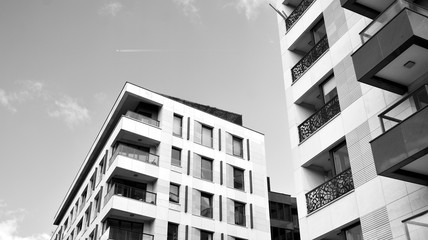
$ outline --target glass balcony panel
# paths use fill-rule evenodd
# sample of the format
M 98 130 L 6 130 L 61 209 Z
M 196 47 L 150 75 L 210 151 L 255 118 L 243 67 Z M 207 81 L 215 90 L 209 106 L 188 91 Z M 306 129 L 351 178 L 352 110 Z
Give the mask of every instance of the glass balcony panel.
M 116 183 L 114 183 L 114 184 L 108 192 L 105 197 L 105 204 L 109 201 L 112 196 L 112 195 L 116 195 L 144 202 L 157 205 L 156 204 L 156 193 L 150 192 L 142 189 L 136 188 L 122 184 Z
M 133 119 L 141 122 L 152 126 L 158 127 L 160 126 L 159 121 L 156 120 L 148 117 L 131 111 L 127 111 L 126 116 Z
M 311 67 L 329 48 L 328 40 L 326 35 L 301 59 L 291 70 L 293 83 L 297 81 L 307 70 L 311 68 Z
M 300 142 L 308 138 L 327 123 L 330 120 L 341 112 L 339 102 L 338 96 L 336 96 L 329 102 L 328 102 L 319 110 L 298 126 Z
M 337 175 L 333 178 L 314 189 L 306 194 L 306 198 L 307 208 L 308 214 L 330 203 L 354 189 L 354 187 L 351 169 L 348 169 Z
M 307 9 L 311 6 L 314 1 L 315 0 L 304 0 L 300 2 L 300 3 L 286 19 L 285 21 L 286 25 L 286 30 L 288 31 L 300 18 Z
M 118 154 L 119 155 L 120 155 L 140 161 L 152 164 L 158 166 L 159 158 L 159 156 L 152 154 L 140 149 L 130 146 L 123 144 L 118 144 L 109 162 L 109 166 L 113 163 Z
M 109 239 L 116 240 L 153 240 L 154 238 L 154 236 L 149 234 L 147 234 L 140 232 L 127 230 L 116 227 L 110 227 L 109 230 Z

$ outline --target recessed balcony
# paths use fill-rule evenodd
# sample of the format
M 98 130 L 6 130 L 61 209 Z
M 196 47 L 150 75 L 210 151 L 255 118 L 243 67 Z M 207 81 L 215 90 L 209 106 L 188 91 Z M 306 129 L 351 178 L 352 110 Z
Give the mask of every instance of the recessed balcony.
M 132 111 L 126 111 L 128 112 L 124 115 L 126 116 L 133 119 L 143 123 L 151 126 L 158 127 L 160 126 L 160 122 L 158 120 L 150 118 L 150 117 L 145 116 L 141 114 L 136 113 Z
M 302 142 L 314 134 L 332 119 L 336 116 L 341 112 L 338 96 L 336 96 L 333 98 L 317 111 L 298 126 L 299 138 L 300 142 Z
M 333 202 L 337 199 L 354 189 L 354 187 L 351 169 L 350 168 L 333 177 L 333 178 L 317 187 L 311 191 L 306 194 L 306 198 L 307 210 L 308 214 L 309 214 Z
M 403 94 L 408 91 L 408 87 L 421 77 L 428 72 L 428 68 L 426 66 L 428 62 L 428 27 L 428 10 L 416 4 L 411 3 L 404 0 L 397 0 L 368 25 L 360 34 L 361 40 L 363 44 L 352 56 L 357 79 L 358 81 L 399 94 Z
M 385 10 L 390 4 L 394 2 L 394 0 L 384 0 L 380 1 L 366 0 L 340 0 L 342 7 L 372 19 L 376 18 L 379 14 Z
M 102 240 L 153 240 L 154 236 L 150 234 L 143 233 L 138 231 L 132 231 L 130 230 L 117 227 L 109 227 L 100 238 Z
M 151 192 L 143 189 L 125 185 L 126 184 L 114 183 L 112 184 L 111 184 L 110 188 L 104 199 L 106 205 L 113 195 L 114 195 L 139 201 L 146 203 L 152 204 L 156 205 L 156 193 Z
M 122 143 L 118 143 L 109 161 L 109 166 L 116 160 L 117 156 L 123 156 L 131 159 L 150 164 L 158 166 L 159 162 L 159 156 L 148 152 L 148 150 L 145 150 L 136 146 L 134 146 Z
M 371 141 L 371 146 L 373 153 L 376 169 L 378 174 L 384 176 L 420 184 L 428 185 L 428 88 L 428 84 L 424 86 L 405 97 L 396 103 L 379 115 L 383 132 L 384 133 Z
M 288 31 L 300 18 L 312 4 L 315 0 L 302 0 L 295 8 L 291 14 L 286 18 L 285 22 L 286 26 L 286 30 Z
M 318 41 L 307 53 L 299 62 L 291 68 L 292 77 L 292 81 L 293 83 L 297 81 L 302 76 L 316 63 L 318 59 L 320 59 L 329 48 L 328 39 L 326 34 L 325 36 Z

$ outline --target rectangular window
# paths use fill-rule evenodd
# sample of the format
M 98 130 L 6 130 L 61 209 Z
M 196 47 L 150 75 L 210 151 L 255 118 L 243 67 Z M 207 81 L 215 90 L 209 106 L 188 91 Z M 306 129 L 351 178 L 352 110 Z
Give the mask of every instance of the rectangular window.
M 97 195 L 96 197 L 95 195 L 94 202 L 94 219 L 96 218 L 101 209 L 101 196 L 102 190 L 101 189 Z
M 328 102 L 337 96 L 336 82 L 333 74 L 328 79 L 321 84 L 321 88 L 324 99 L 324 104 Z
M 177 166 L 181 166 L 181 149 L 173 147 L 172 146 L 171 157 L 171 164 Z
M 239 138 L 235 136 L 233 136 L 232 139 L 233 154 L 234 156 L 243 157 L 243 139 Z
M 96 168 L 91 178 L 90 179 L 90 184 L 89 182 L 90 190 L 91 195 L 94 190 L 95 190 L 96 176 L 97 170 Z
M 360 224 L 357 224 L 345 230 L 345 232 L 346 240 L 363 240 L 363 238 L 361 226 Z
M 176 184 L 171 183 L 170 185 L 169 200 L 170 202 L 179 203 L 179 190 L 180 186 Z
M 213 165 L 212 160 L 208 159 L 202 157 L 201 160 L 201 179 L 210 180 L 208 181 L 213 181 Z
M 182 123 L 183 117 L 178 115 L 174 114 L 173 123 L 173 135 L 178 137 L 182 137 Z
M 76 235 L 79 234 L 82 229 L 82 224 L 83 220 L 82 222 L 83 219 L 81 219 L 77 225 L 76 230 Z
M 213 240 L 213 234 L 210 232 L 205 231 L 201 230 L 200 235 L 201 238 L 199 239 L 204 240 Z
M 97 238 L 97 226 L 96 226 L 89 236 L 89 240 L 96 240 Z
M 80 213 L 83 208 L 86 202 L 87 194 L 87 186 L 82 193 L 81 196 L 81 198 L 80 209 L 79 211 Z
M 88 227 L 89 227 L 91 215 L 91 209 L 92 205 L 91 203 L 85 212 L 85 226 Z
M 213 128 L 209 126 L 201 124 L 201 123 L 195 121 L 195 125 L 194 138 L 195 143 L 198 143 L 208 147 L 213 147 Z
M 234 184 L 234 188 L 237 189 L 244 190 L 244 170 L 236 168 L 234 168 L 233 171 Z
M 247 225 L 245 223 L 245 205 L 244 203 L 236 202 L 235 200 L 234 205 L 235 223 L 235 224 L 243 226 Z
M 347 146 L 346 143 L 343 143 L 331 151 L 332 158 L 333 158 L 335 174 L 336 175 L 350 168 L 350 163 Z
M 69 217 L 70 221 L 70 227 L 72 222 L 73 224 L 74 210 L 73 208 L 70 212 L 70 219 Z
M 168 223 L 168 227 L 167 240 L 178 240 L 178 224 L 172 223 Z
M 68 218 L 64 223 L 64 230 L 67 230 L 68 226 Z
M 200 207 L 201 212 L 200 215 L 205 217 L 212 218 L 213 218 L 212 205 L 212 195 L 211 195 L 207 193 L 201 192 L 201 209 Z

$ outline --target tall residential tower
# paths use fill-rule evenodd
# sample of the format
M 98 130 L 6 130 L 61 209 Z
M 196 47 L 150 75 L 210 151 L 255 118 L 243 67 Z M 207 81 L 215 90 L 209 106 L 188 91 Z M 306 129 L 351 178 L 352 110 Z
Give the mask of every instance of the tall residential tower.
M 277 0 L 279 30 L 291 148 L 291 158 L 293 163 L 301 239 L 345 239 L 349 240 L 364 239 L 428 239 L 428 106 L 428 18 L 427 1 L 383 0 Z

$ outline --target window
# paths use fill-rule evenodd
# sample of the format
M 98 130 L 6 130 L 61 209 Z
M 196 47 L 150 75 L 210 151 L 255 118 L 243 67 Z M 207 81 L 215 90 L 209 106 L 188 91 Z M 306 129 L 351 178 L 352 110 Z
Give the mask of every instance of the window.
M 70 212 L 70 217 L 69 220 L 70 218 L 70 223 L 74 223 L 73 222 L 74 210 L 73 208 Z M 72 224 L 70 224 L 70 225 L 71 225 Z
M 91 211 L 92 204 L 90 204 L 90 205 L 85 212 L 85 226 L 88 227 L 90 223 Z
M 64 223 L 64 230 L 67 230 L 68 224 L 68 218 Z
M 100 212 L 101 208 L 101 195 L 102 191 L 100 191 L 94 199 L 94 220 L 99 212 Z
M 336 82 L 333 74 L 327 80 L 322 83 L 320 87 L 322 92 L 324 103 L 324 104 L 328 102 L 337 96 Z
M 346 143 L 343 143 L 331 151 L 331 155 L 333 159 L 334 165 L 334 169 L 335 175 L 336 175 L 350 168 L 350 164 L 347 146 Z
M 180 149 L 173 147 L 172 146 L 171 159 L 171 164 L 177 166 L 181 166 L 181 149 Z
M 79 212 L 79 200 L 77 200 L 75 204 L 74 209 L 75 216 L 76 218 Z
M 167 240 L 178 240 L 178 224 L 172 223 L 168 223 L 168 227 Z
M 311 44 L 315 45 L 316 44 L 326 35 L 326 30 L 324 22 L 324 20 L 322 19 L 311 29 L 310 34 L 311 32 L 311 37 L 312 39 Z
M 93 192 L 95 188 L 96 176 L 97 169 L 96 168 L 90 180 L 89 187 L 90 185 L 90 193 L 91 193 Z
M 199 239 L 204 240 L 213 240 L 213 234 L 210 232 L 205 231 L 201 230 L 200 235 L 201 238 Z
M 182 137 L 182 121 L 183 117 L 178 115 L 174 114 L 173 123 L 173 135 L 175 136 Z
M 97 227 L 95 227 L 95 228 L 91 233 L 89 236 L 89 240 L 96 240 L 97 238 Z
M 82 210 L 86 202 L 87 194 L 87 186 L 83 192 L 82 191 L 81 198 L 81 203 L 79 212 Z
M 235 220 L 235 224 L 243 226 L 247 225 L 245 223 L 245 205 L 244 203 L 236 202 L 236 200 L 234 206 Z
M 242 159 L 243 155 L 243 139 L 241 138 L 228 133 L 226 136 L 226 153 L 227 153 L 234 156 L 241 157 Z
M 213 181 L 213 166 L 212 160 L 208 159 L 202 157 L 201 160 L 201 178 L 206 180 Z
M 359 223 L 356 225 L 354 225 L 345 230 L 344 229 L 345 235 L 346 240 L 363 240 L 361 225 Z
M 272 219 L 287 221 L 292 221 L 291 214 L 291 210 L 290 206 L 282 203 L 275 202 L 269 201 L 270 217 Z
M 271 232 L 272 240 L 296 240 L 300 240 L 300 238 L 297 231 L 297 235 L 296 236 L 296 232 L 293 231 L 288 229 L 275 227 L 271 227 Z M 293 235 L 294 235 L 294 239 L 293 239 Z
M 103 176 L 103 175 L 105 172 L 105 163 L 107 156 L 105 155 L 101 161 L 100 161 L 98 169 L 98 177 L 97 184 L 102 180 Z
M 233 155 L 236 156 L 243 157 L 243 139 L 239 138 L 235 136 L 233 136 L 232 139 Z
M 171 183 L 170 185 L 169 200 L 170 202 L 179 203 L 179 185 L 178 185 Z
M 233 187 L 236 189 L 244 190 L 244 170 L 236 168 L 233 168 L 233 175 L 234 183 Z
M 208 147 L 213 147 L 213 128 L 209 126 L 201 124 L 201 123 L 195 121 L 194 141 L 197 143 L 201 144 Z
M 201 212 L 200 215 L 206 217 L 211 218 L 213 217 L 212 208 L 212 195 L 211 195 L 207 193 L 202 192 L 201 195 L 201 209 L 200 207 Z

